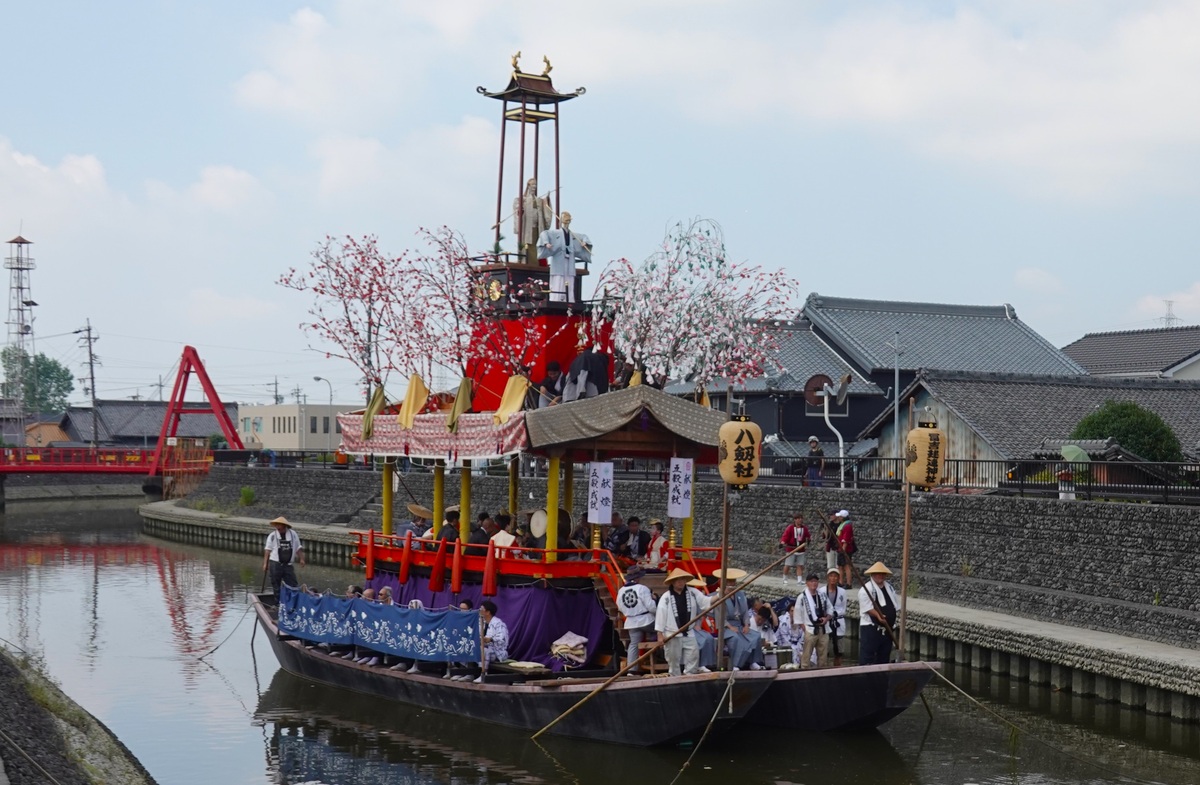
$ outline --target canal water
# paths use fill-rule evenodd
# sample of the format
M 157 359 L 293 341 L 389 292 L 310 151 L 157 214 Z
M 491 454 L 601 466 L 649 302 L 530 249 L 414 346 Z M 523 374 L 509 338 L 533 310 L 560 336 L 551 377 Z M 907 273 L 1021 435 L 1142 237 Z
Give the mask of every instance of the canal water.
M 292 783 L 340 785 L 543 783 L 670 783 L 692 751 L 686 748 L 643 750 L 552 739 L 539 746 L 519 732 L 384 702 L 315 685 L 280 671 L 260 630 L 255 634 L 246 596 L 261 585 L 260 557 L 161 541 L 140 534 L 140 520 L 127 503 L 97 505 L 11 505 L 0 521 L 0 639 L 39 658 L 65 691 L 114 731 L 162 785 Z M 989 708 L 1025 729 L 1020 734 L 949 688 L 934 686 L 927 691 L 932 720 L 920 704 L 874 733 L 818 735 L 750 728 L 708 741 L 678 782 L 747 785 L 868 783 L 878 785 L 993 783 L 1009 785 L 1072 785 L 1131 782 L 1200 784 L 1200 730 L 970 671 L 947 672 Z M 343 588 L 358 577 L 349 570 L 310 567 L 300 577 L 312 586 Z

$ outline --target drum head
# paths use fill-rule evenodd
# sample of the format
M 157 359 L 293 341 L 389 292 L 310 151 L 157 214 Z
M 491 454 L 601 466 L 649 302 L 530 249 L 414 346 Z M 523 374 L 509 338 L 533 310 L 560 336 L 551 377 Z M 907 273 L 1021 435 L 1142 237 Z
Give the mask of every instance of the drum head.
M 530 522 L 530 532 L 536 537 L 541 537 L 545 535 L 548 527 L 548 517 L 547 513 L 543 508 L 533 513 Z

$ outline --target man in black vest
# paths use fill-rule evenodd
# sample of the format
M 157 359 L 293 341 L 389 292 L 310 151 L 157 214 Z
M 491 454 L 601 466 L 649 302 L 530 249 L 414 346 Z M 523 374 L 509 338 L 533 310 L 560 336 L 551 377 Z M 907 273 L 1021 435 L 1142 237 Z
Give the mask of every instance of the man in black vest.
M 885 581 L 893 573 L 881 562 L 877 562 L 864 572 L 871 578 L 860 590 L 858 596 L 860 619 L 860 665 L 883 664 L 889 662 L 893 644 L 892 632 L 895 628 L 899 603 L 895 590 Z

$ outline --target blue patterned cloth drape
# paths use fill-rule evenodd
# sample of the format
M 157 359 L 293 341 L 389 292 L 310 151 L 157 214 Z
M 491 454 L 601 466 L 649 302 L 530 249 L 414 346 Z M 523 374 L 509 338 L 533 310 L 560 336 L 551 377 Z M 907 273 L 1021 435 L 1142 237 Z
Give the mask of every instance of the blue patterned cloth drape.
M 392 654 L 402 658 L 430 661 L 476 661 L 480 659 L 479 612 L 453 609 L 442 611 L 417 610 L 358 599 L 348 599 L 329 595 L 315 596 L 295 590 L 285 584 L 281 588 L 278 621 L 280 632 L 310 641 L 340 645 L 358 645 L 376 652 Z

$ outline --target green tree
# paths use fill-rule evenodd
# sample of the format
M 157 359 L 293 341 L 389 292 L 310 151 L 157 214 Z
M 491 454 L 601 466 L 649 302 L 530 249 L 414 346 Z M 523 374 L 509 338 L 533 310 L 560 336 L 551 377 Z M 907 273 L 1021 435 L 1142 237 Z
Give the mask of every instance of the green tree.
M 74 388 L 74 378 L 69 368 L 55 360 L 39 353 L 31 357 L 15 347 L 9 346 L 0 351 L 0 361 L 6 381 L 0 385 L 0 395 L 8 398 L 15 397 L 16 392 L 10 381 L 19 374 L 23 381 L 25 410 L 37 412 L 61 412 L 67 408 L 68 399 Z
M 1183 457 L 1178 439 L 1171 428 L 1155 413 L 1140 406 L 1132 401 L 1122 401 L 1108 400 L 1099 408 L 1082 419 L 1071 434 L 1072 439 L 1099 439 L 1114 438 L 1125 449 L 1149 461 L 1180 462 Z

